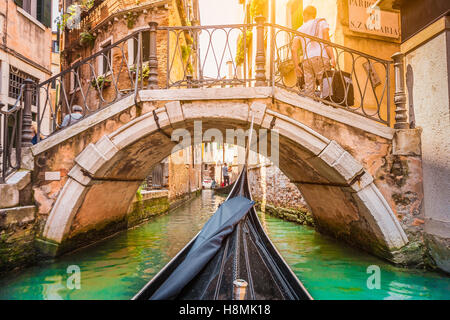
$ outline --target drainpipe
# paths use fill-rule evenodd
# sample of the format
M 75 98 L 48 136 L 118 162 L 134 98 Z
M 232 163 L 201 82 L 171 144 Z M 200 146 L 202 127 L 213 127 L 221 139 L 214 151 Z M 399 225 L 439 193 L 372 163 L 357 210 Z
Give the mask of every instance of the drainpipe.
M 2 40 L 5 47 L 7 46 L 7 42 L 8 24 L 8 18 L 9 0 L 6 0 L 6 9 L 5 13 L 4 30 L 4 35 Z

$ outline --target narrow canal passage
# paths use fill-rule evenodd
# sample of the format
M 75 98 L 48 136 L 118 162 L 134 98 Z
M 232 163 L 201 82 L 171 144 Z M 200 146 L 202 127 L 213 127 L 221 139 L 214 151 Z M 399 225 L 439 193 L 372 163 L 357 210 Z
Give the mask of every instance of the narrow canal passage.
M 24 270 L 18 275 L 8 276 L 0 280 L 0 299 L 130 299 L 196 234 L 225 197 L 214 195 L 212 191 L 207 190 L 199 197 L 168 214 L 157 218 L 133 229 L 118 234 L 106 240 L 60 258 L 53 263 L 34 267 Z M 437 273 L 400 269 L 358 250 L 353 249 L 317 233 L 313 229 L 261 214 L 261 218 L 268 231 L 270 237 L 293 270 L 301 280 L 315 299 L 450 299 L 450 278 Z M 368 273 L 367 268 L 373 265 L 379 266 L 381 271 L 381 288 L 370 290 L 367 286 Z M 67 287 L 69 276 L 68 271 L 79 268 L 81 272 L 81 289 L 71 289 Z

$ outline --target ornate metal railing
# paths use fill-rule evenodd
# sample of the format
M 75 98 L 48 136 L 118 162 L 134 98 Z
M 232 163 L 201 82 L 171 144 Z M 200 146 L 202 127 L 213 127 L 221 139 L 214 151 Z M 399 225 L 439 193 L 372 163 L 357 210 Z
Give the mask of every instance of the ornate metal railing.
M 166 88 L 187 88 L 219 86 L 223 87 L 236 86 L 250 86 L 255 79 L 250 76 L 248 71 L 251 67 L 249 63 L 249 49 L 252 39 L 251 35 L 255 25 L 235 25 L 196 26 L 176 27 L 163 27 L 157 28 L 166 33 L 167 44 L 166 53 L 167 61 L 166 65 L 167 71 Z
M 38 85 L 38 115 L 37 123 L 39 140 L 42 135 L 45 136 L 76 123 L 78 120 L 126 97 L 133 94 L 137 104 L 139 90 L 155 87 L 157 81 L 153 63 L 156 59 L 156 48 L 149 56 L 149 61 L 143 62 L 143 34 L 147 32 L 146 36 L 150 37 L 151 41 L 156 43 L 156 25 L 152 25 L 147 29 L 138 31 L 127 36 L 118 42 L 114 43 L 91 56 L 75 63 L 68 69 Z M 134 49 L 133 56 L 128 50 L 130 42 Z
M 133 94 L 135 103 L 139 104 L 139 91 L 143 89 L 174 88 L 271 86 L 283 88 L 332 106 L 356 113 L 380 123 L 390 126 L 391 86 L 391 67 L 395 72 L 395 128 L 402 129 L 408 128 L 406 102 L 403 74 L 403 53 L 393 55 L 394 63 L 277 25 L 265 23 L 263 17 L 258 17 L 255 24 L 204 26 L 160 27 L 154 22 L 149 23 L 149 27 L 136 31 L 87 58 L 72 64 L 70 68 L 39 84 L 34 84 L 29 78 L 22 87 L 15 105 L 7 110 L 0 109 L 2 138 L 0 142 L 1 163 L 0 184 L 14 170 L 21 167 L 21 147 L 30 146 L 34 133 L 37 141 L 57 131 L 70 126 L 78 120 Z M 37 132 L 32 132 L 31 107 L 34 102 L 37 97 Z M 167 39 L 167 47 L 163 48 L 157 46 L 157 40 Z M 301 73 L 305 76 L 304 85 L 299 84 L 298 77 Z M 303 67 L 295 65 L 295 53 Z M 331 69 L 330 64 L 331 56 L 335 61 Z M 166 72 L 158 73 L 159 67 Z
M 139 91 L 143 89 L 172 88 L 277 86 L 337 108 L 341 108 L 387 125 L 391 124 L 390 114 L 391 96 L 391 62 L 280 26 L 266 23 L 261 17 L 256 19 L 256 24 L 249 24 L 206 26 L 160 27 L 155 23 L 130 35 L 87 58 L 75 63 L 68 69 L 38 85 L 38 136 L 47 135 L 71 125 L 79 119 L 99 110 L 132 94 L 137 104 Z M 400 82 L 396 88 L 396 127 L 404 127 L 404 90 Z M 397 79 L 401 79 L 401 57 L 396 54 L 395 73 Z M 297 72 L 310 77 L 304 81 L 309 84 L 308 90 L 299 85 Z M 303 63 L 303 70 L 294 64 L 293 50 L 296 45 L 300 48 L 295 52 Z M 318 52 L 311 67 L 309 54 L 314 51 Z M 166 47 L 157 47 L 157 41 L 166 39 Z M 330 56 L 334 57 L 335 63 L 332 71 L 329 66 Z M 82 112 L 73 117 L 75 104 Z M 318 64 L 323 70 L 322 76 L 314 69 Z M 340 87 L 340 94 L 332 93 Z M 148 41 L 143 45 L 143 37 Z
M 273 28 L 273 34 L 272 45 L 275 52 L 273 79 L 273 84 L 330 105 L 348 110 L 384 124 L 390 125 L 391 86 L 390 82 L 391 62 L 315 37 L 277 25 L 266 24 L 266 28 Z M 298 79 L 303 79 L 299 84 Z
M 277 25 L 265 23 L 262 18 L 257 19 L 256 24 L 246 25 L 191 26 L 185 27 L 163 27 L 157 28 L 167 33 L 167 47 L 165 57 L 167 57 L 167 71 L 166 88 L 254 86 L 277 86 L 335 107 L 342 108 L 386 125 L 390 125 L 391 87 L 391 61 L 385 60 Z M 293 55 L 293 49 L 298 43 L 297 60 Z M 334 57 L 333 67 L 329 64 Z M 300 63 L 297 67 L 294 60 Z

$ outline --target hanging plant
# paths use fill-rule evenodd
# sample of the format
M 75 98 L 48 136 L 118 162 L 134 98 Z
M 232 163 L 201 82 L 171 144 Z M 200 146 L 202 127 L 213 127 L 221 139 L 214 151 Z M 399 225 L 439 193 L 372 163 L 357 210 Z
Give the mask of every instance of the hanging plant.
M 259 16 L 263 16 L 267 18 L 268 12 L 268 0 L 252 0 L 251 4 L 250 5 L 250 14 L 253 19 Z
M 186 65 L 186 73 L 189 75 L 193 75 L 194 69 L 193 71 L 193 67 L 191 63 L 192 62 L 188 62 Z
M 100 90 L 109 87 L 111 84 L 111 80 L 108 79 L 101 75 L 91 81 L 91 86 L 97 90 Z
M 183 62 L 186 62 L 190 56 L 192 50 L 190 46 L 182 45 L 181 46 L 181 50 L 182 58 Z
M 245 59 L 245 46 L 246 44 L 247 48 L 251 45 L 253 34 L 251 30 L 247 30 L 246 33 L 246 43 L 244 43 L 244 40 L 243 33 L 240 34 L 237 43 L 236 62 L 236 66 L 242 65 Z
M 80 34 L 80 45 L 85 47 L 89 46 L 93 46 L 94 43 L 96 38 L 90 31 L 85 31 Z
M 81 12 L 90 10 L 95 5 L 95 0 L 81 0 L 81 4 L 76 3 L 71 5 L 67 7 L 67 11 L 60 14 L 55 20 L 57 27 L 62 31 L 66 26 L 71 29 L 79 28 L 79 25 L 81 17 Z
M 193 67 L 189 59 L 191 55 L 192 49 L 190 46 L 182 45 L 181 48 L 181 52 L 183 64 L 185 65 L 185 71 L 188 73 L 186 74 L 192 75 L 193 73 Z

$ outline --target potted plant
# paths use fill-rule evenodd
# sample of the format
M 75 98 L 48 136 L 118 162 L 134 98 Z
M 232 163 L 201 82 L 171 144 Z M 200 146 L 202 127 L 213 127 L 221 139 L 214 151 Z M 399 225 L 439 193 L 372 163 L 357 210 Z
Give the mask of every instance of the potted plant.
M 138 81 L 144 80 L 145 83 L 148 79 L 150 75 L 150 67 L 148 62 L 144 62 L 142 66 L 141 72 L 140 72 L 138 77 Z M 133 65 L 130 69 L 131 73 L 135 76 L 137 71 L 137 69 L 136 65 Z
M 101 75 L 91 81 L 91 86 L 97 90 L 101 90 L 110 86 L 111 84 L 111 80 L 106 78 L 105 77 Z

